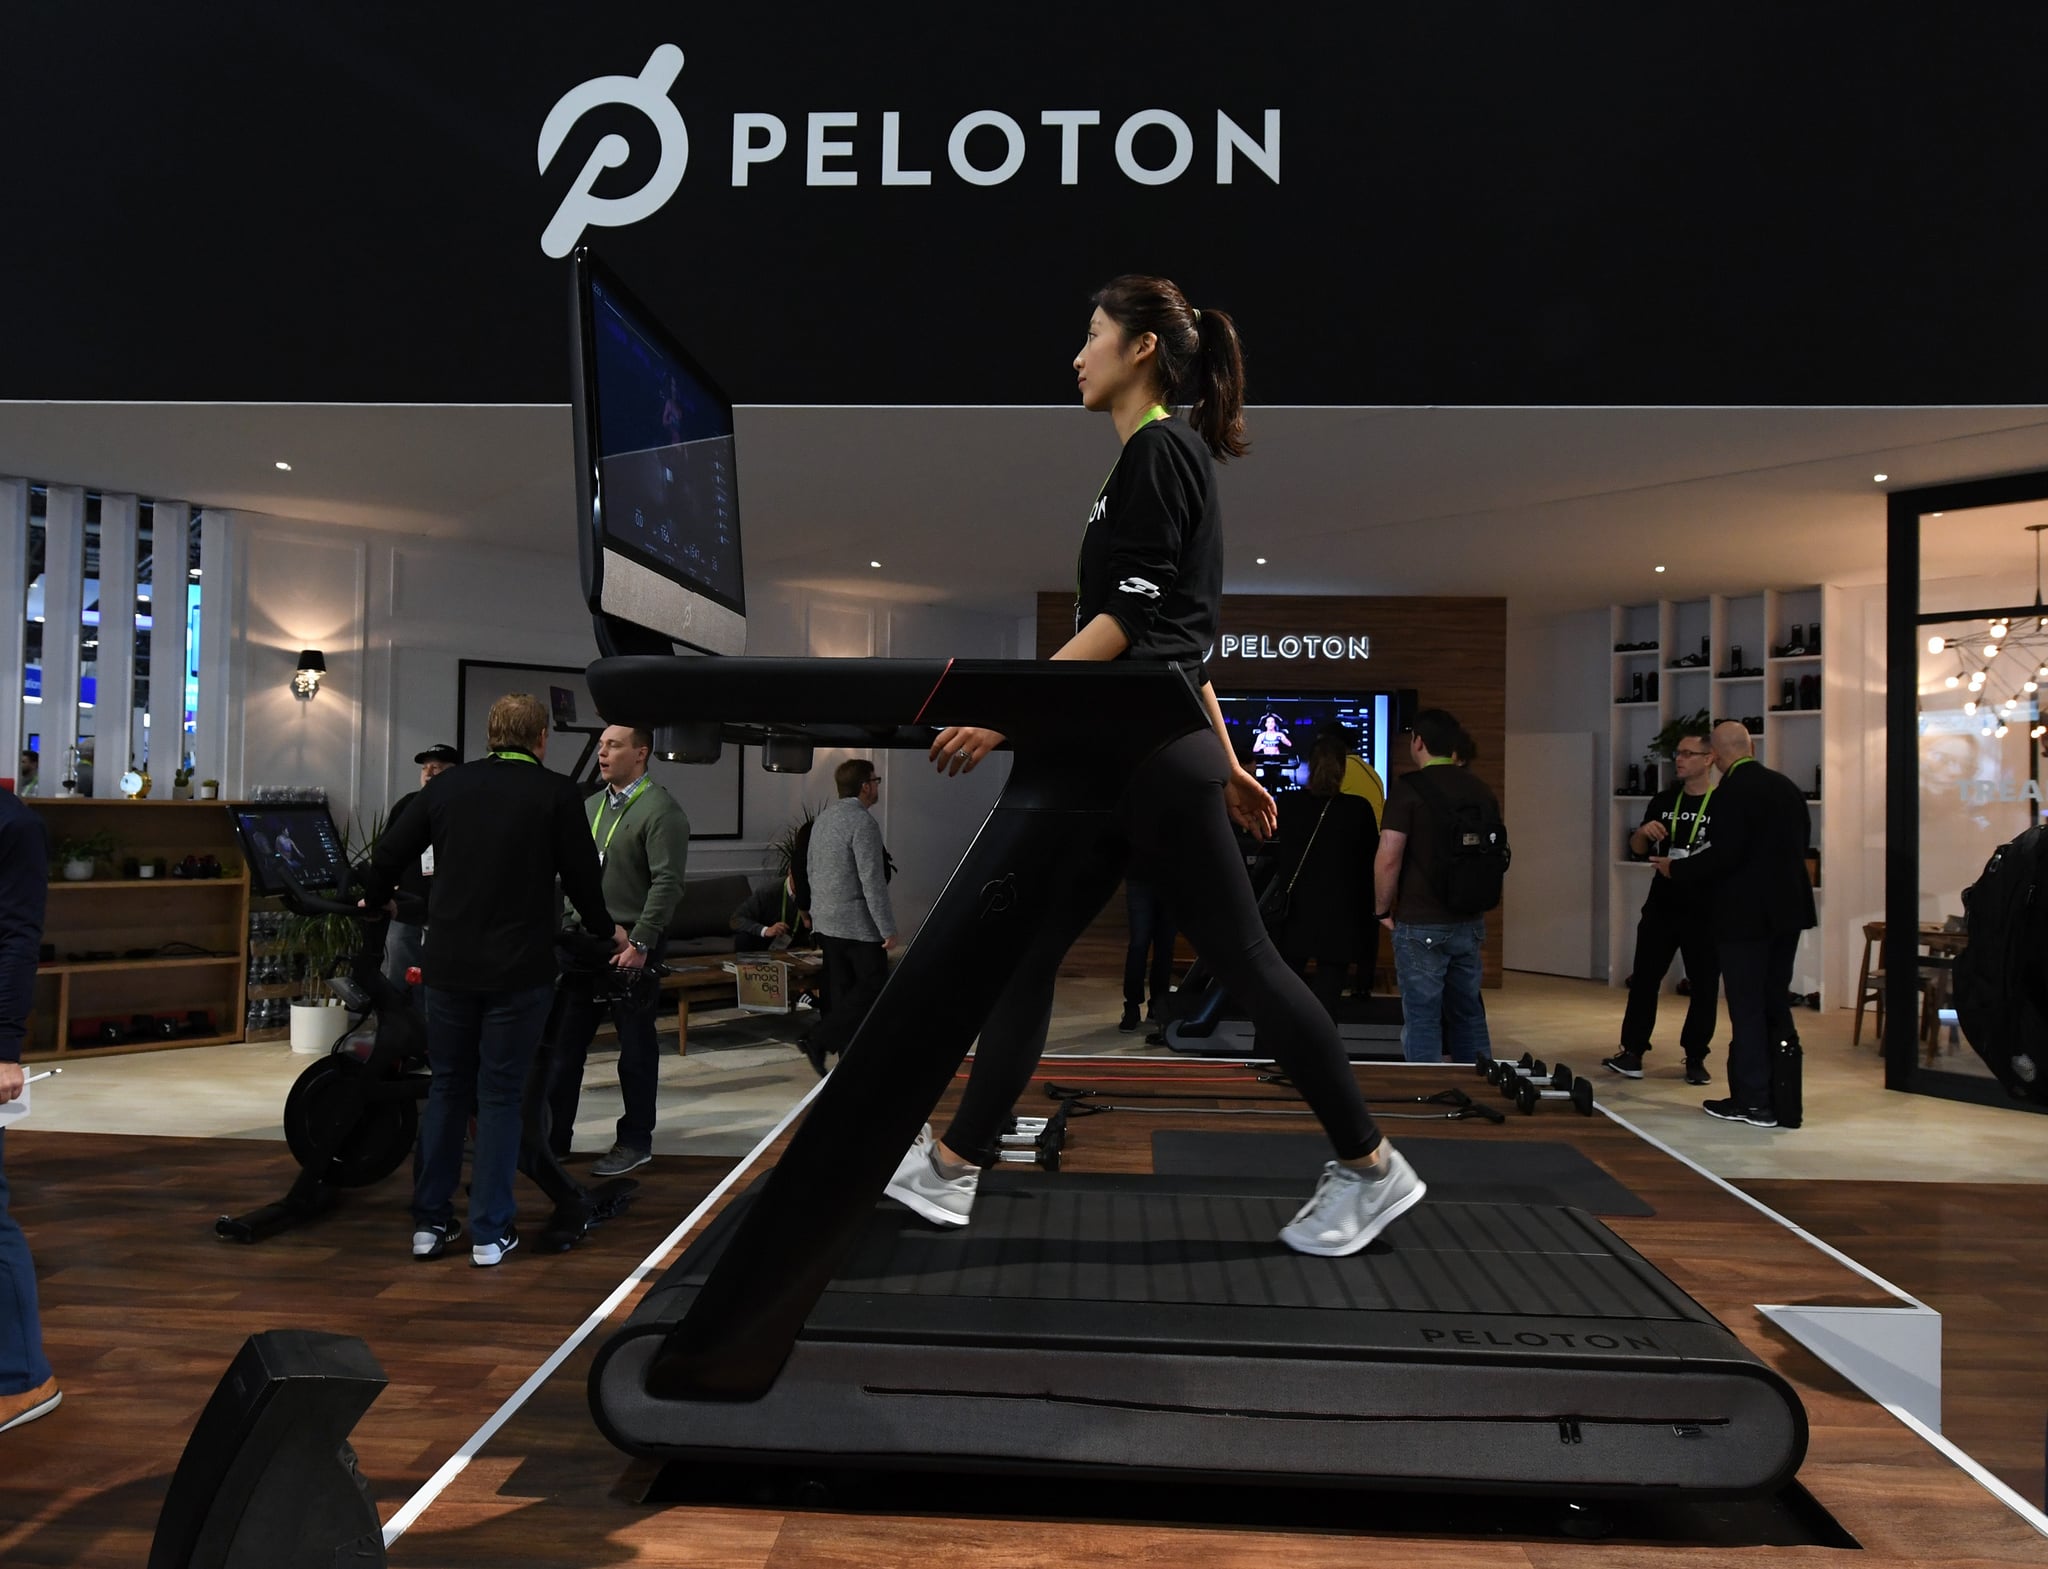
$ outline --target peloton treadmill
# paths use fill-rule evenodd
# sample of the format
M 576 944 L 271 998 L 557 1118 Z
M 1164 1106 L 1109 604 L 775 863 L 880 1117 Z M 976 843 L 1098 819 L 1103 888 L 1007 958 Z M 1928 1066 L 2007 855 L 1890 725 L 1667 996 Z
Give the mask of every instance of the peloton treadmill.
M 704 592 L 703 573 L 640 547 L 626 529 L 602 435 L 602 312 L 624 312 L 635 335 L 706 386 L 709 381 L 601 267 L 582 254 L 577 269 L 582 577 L 603 653 L 586 682 L 606 718 L 655 726 L 663 755 L 710 762 L 724 742 L 756 745 L 783 772 L 807 767 L 813 745 L 925 749 L 939 726 L 971 722 L 1006 734 L 1013 767 L 999 800 L 774 1168 L 722 1211 L 600 1350 L 588 1380 L 592 1410 L 606 1437 L 629 1454 L 663 1459 L 1361 1487 L 1598 1497 L 1766 1495 L 1790 1480 L 1804 1455 L 1808 1424 L 1797 1394 L 1715 1319 L 1593 1218 L 1572 1208 L 1425 1202 L 1364 1253 L 1340 1261 L 1294 1255 L 1274 1235 L 1314 1182 L 1000 1171 L 986 1175 L 971 1227 L 942 1232 L 881 1198 L 888 1176 L 946 1089 L 1010 976 L 1004 958 L 1113 835 L 1117 786 L 1158 745 L 1205 724 L 1196 690 L 1167 664 L 677 656 L 672 641 L 731 652 L 744 603 Z M 1115 714 L 1111 740 L 1073 747 L 1075 715 Z

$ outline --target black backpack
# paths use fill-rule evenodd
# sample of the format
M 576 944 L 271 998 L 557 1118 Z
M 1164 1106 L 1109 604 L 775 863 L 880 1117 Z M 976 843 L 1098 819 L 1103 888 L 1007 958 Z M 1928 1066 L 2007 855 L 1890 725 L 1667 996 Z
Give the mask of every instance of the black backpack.
M 1432 770 L 1422 769 L 1412 775 L 1419 793 L 1430 803 L 1442 843 L 1445 872 L 1444 905 L 1461 918 L 1477 917 L 1496 908 L 1501 903 L 1505 875 L 1513 858 L 1504 823 L 1490 793 L 1484 801 L 1452 802 L 1431 775 Z
M 2048 961 L 2048 904 L 2039 893 L 2044 856 L 2048 856 L 2048 828 L 2036 825 L 1993 854 L 1977 882 L 1963 894 L 1969 941 L 1955 959 L 1953 974 L 1956 1010 L 1961 1028 L 1973 1048 L 2013 1097 L 2048 1105 Z

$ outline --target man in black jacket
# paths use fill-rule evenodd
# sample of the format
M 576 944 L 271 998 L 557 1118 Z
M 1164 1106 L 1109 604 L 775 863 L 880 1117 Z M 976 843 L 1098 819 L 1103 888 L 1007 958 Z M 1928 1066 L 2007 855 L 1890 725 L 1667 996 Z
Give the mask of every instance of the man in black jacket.
M 423 1118 L 413 1204 L 415 1259 L 439 1258 L 461 1232 L 451 1205 L 460 1173 L 465 1128 L 473 1105 L 478 1129 L 469 1208 L 473 1265 L 494 1266 L 516 1246 L 514 1182 L 520 1142 L 524 1088 L 550 1007 L 556 977 L 557 879 L 590 933 L 612 935 L 615 950 L 623 950 L 629 935 L 606 912 L 597 853 L 574 781 L 540 766 L 547 745 L 547 710 L 528 694 L 510 694 L 496 701 L 487 717 L 489 756 L 435 777 L 380 837 L 365 874 L 367 904 L 386 902 L 405 867 L 431 848 L 434 861 L 423 962 L 431 1087 Z
M 1708 1115 L 1763 1127 L 1778 1126 L 1771 1095 L 1771 1055 L 1774 1043 L 1798 1040 L 1790 1012 L 1790 987 L 1800 933 L 1816 924 L 1816 911 L 1804 858 L 1810 836 L 1810 813 L 1796 784 L 1754 760 L 1750 734 L 1742 723 L 1729 721 L 1715 727 L 1712 737 L 1715 761 L 1724 776 L 1715 796 L 1711 844 L 1682 860 L 1652 858 L 1657 871 L 1681 889 L 1710 888 L 1711 908 L 1731 1026 L 1728 1069 L 1731 1095 L 1702 1105 Z

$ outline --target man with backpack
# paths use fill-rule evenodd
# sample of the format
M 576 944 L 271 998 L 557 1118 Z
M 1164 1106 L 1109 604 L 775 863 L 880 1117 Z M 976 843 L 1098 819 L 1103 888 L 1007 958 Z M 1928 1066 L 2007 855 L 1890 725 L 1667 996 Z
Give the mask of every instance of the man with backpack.
M 1473 740 L 1450 713 L 1432 708 L 1416 714 L 1408 729 L 1414 771 L 1396 777 L 1388 796 L 1374 872 L 1377 918 L 1393 932 L 1393 952 L 1404 1014 L 1403 1051 L 1408 1062 L 1470 1062 L 1491 1047 L 1480 987 L 1486 912 L 1498 906 L 1509 853 L 1499 805 L 1491 790 L 1462 764 L 1474 756 Z

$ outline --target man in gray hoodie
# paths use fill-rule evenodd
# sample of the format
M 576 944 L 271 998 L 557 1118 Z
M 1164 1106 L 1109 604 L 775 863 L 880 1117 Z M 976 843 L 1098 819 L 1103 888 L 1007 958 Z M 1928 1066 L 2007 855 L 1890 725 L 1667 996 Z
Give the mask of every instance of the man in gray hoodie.
M 840 764 L 833 774 L 838 797 L 819 814 L 812 826 L 807 856 L 812 921 L 823 952 L 823 994 L 825 1014 L 804 1048 L 815 1069 L 823 1074 L 825 1055 L 842 1051 L 879 992 L 887 974 L 887 952 L 896 946 L 896 929 L 887 886 L 887 858 L 880 831 L 871 814 L 881 785 L 871 761 L 855 758 Z

